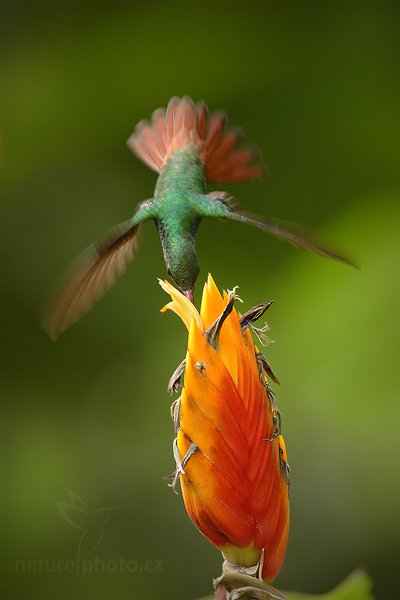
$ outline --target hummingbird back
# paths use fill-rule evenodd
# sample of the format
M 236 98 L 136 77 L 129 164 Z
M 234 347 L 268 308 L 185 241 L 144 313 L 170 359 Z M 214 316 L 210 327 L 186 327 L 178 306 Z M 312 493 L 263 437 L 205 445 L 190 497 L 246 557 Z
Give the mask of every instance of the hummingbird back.
M 225 113 L 217 112 L 209 115 L 207 105 L 202 101 L 195 104 L 191 98 L 187 96 L 181 98 L 173 97 L 169 102 L 167 109 L 160 108 L 153 113 L 151 122 L 141 121 L 127 142 L 130 149 L 144 162 L 156 172 L 160 172 L 173 153 L 193 142 L 198 148 L 200 158 L 204 166 L 206 179 L 210 182 L 228 182 L 248 180 L 261 176 L 262 170 L 261 166 L 255 163 L 257 155 L 253 148 L 245 147 L 238 147 L 243 136 L 239 129 L 232 128 L 226 129 L 227 119 Z

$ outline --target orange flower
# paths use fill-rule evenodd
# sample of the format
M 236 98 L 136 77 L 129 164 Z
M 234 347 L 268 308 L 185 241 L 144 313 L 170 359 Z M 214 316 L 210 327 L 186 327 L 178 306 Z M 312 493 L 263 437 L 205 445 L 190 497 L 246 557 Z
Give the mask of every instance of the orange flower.
M 280 416 L 265 374 L 276 380 L 268 364 L 255 345 L 249 330 L 255 320 L 264 313 L 270 303 L 260 305 L 240 318 L 233 306 L 237 297 L 235 292 L 220 294 L 210 275 L 203 292 L 200 314 L 187 298 L 165 280 L 159 282 L 173 300 L 161 310 L 170 309 L 181 317 L 189 331 L 188 350 L 185 360 L 175 373 L 170 384 L 171 389 L 176 389 L 178 381 L 184 371 L 184 385 L 181 397 L 175 405 L 174 416 L 176 427 L 175 457 L 186 509 L 191 519 L 208 540 L 220 549 L 228 563 L 239 566 L 269 582 L 274 579 L 281 567 L 286 549 L 289 523 L 288 468 L 285 446 L 280 431 Z

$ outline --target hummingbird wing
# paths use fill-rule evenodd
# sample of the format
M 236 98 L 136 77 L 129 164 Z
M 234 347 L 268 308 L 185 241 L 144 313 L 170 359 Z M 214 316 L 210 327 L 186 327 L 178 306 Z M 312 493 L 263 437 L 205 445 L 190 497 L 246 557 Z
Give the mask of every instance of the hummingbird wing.
M 358 267 L 353 261 L 341 254 L 313 240 L 311 236 L 306 232 L 302 231 L 300 227 L 289 223 L 274 219 L 265 219 L 258 216 L 237 210 L 236 206 L 232 197 L 227 192 L 215 191 L 203 196 L 199 196 L 194 200 L 193 207 L 201 216 L 208 217 L 216 217 L 235 221 L 255 226 L 260 229 L 273 235 L 278 238 L 289 242 L 298 247 L 311 251 L 324 257 L 336 260 L 352 266 L 358 268 Z
M 71 266 L 50 302 L 43 319 L 43 328 L 54 342 L 61 333 L 67 329 L 90 309 L 114 284 L 125 271 L 128 265 L 134 257 L 137 246 L 139 224 L 133 225 L 131 220 L 117 226 L 97 243 L 93 244 L 81 253 Z
M 301 231 L 298 226 L 274 219 L 266 219 L 240 211 L 230 211 L 228 218 L 252 225 L 266 232 L 271 234 L 277 238 L 289 242 L 295 246 L 300 247 L 324 257 L 336 260 L 356 268 L 359 268 L 352 260 L 337 252 L 322 245 L 311 238 L 307 232 Z

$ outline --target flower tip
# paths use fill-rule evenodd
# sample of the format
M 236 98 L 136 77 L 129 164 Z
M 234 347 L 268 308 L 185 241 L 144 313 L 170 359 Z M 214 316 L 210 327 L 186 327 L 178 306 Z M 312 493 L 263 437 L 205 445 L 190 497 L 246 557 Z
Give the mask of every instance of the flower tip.
M 158 278 L 158 282 L 159 284 L 166 293 L 169 293 L 169 289 L 172 288 L 172 285 L 165 279 Z
M 170 307 L 171 303 L 170 301 L 169 303 L 165 304 L 160 310 L 161 313 L 165 313 Z
M 190 300 L 186 295 L 166 280 L 159 279 L 159 283 L 163 290 L 171 296 L 171 301 L 159 310 L 163 313 L 169 309 L 176 313 L 183 320 L 188 330 L 192 319 L 196 320 L 199 327 L 202 328 L 202 324 L 197 310 Z

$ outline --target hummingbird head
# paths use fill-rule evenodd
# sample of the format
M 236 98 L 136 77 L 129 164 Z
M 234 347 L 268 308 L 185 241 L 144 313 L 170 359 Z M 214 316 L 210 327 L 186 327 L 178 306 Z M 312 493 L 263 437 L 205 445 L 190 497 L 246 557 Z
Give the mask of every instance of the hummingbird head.
M 193 303 L 193 294 L 195 285 L 200 269 L 195 252 L 187 252 L 169 257 L 170 259 L 167 265 L 168 273 L 180 289 L 183 294 Z

